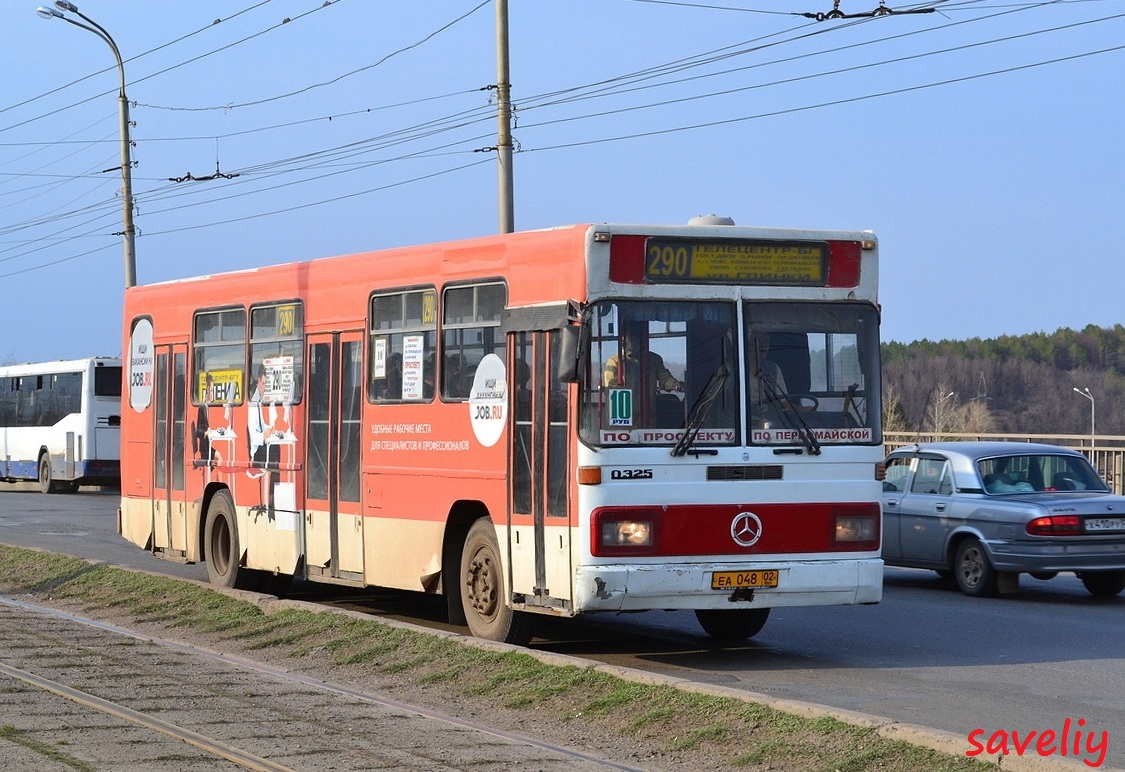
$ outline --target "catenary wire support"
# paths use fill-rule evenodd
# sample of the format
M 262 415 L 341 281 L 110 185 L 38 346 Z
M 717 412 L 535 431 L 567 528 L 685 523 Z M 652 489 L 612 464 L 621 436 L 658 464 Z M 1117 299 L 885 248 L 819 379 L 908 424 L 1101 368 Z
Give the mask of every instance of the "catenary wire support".
M 841 19 L 870 18 L 893 15 L 918 14 L 931 13 L 935 12 L 936 8 L 922 8 L 903 10 L 897 10 L 887 7 L 884 0 L 880 0 L 879 6 L 871 11 L 855 13 L 844 13 L 839 8 L 840 0 L 834 0 L 833 9 L 828 12 L 805 12 L 798 15 L 819 21 Z

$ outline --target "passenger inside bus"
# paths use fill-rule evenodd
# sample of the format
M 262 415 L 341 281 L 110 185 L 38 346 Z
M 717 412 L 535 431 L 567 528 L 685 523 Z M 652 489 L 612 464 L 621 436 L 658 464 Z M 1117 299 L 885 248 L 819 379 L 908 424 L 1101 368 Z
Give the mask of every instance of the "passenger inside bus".
M 472 381 L 467 379 L 468 370 L 464 356 L 457 352 L 446 357 L 443 376 L 444 380 L 443 397 L 448 398 L 464 398 L 468 396 Z
M 398 352 L 392 352 L 387 359 L 386 375 L 384 383 L 384 388 L 383 397 L 386 399 L 395 400 L 402 399 L 403 395 L 402 390 L 403 375 L 402 360 L 402 354 Z
M 749 379 L 748 390 L 754 420 L 758 420 L 762 413 L 774 405 L 775 400 L 787 392 L 784 376 L 779 366 L 768 358 L 769 348 L 769 335 L 765 332 L 758 331 L 752 333 L 748 341 L 749 351 L 748 373 Z

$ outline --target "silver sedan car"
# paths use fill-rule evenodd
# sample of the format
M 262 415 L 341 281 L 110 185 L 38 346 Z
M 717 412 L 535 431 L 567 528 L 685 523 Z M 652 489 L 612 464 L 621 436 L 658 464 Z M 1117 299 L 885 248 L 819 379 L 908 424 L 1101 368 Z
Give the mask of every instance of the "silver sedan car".
M 1017 591 L 1020 572 L 1047 580 L 1062 572 L 1075 572 L 1092 595 L 1113 596 L 1125 589 L 1125 497 L 1113 494 L 1085 457 L 1075 450 L 1050 445 L 1008 442 L 950 442 L 913 445 L 897 449 L 887 456 L 883 498 L 883 561 L 888 565 L 932 569 L 955 580 L 962 592 L 975 597 Z

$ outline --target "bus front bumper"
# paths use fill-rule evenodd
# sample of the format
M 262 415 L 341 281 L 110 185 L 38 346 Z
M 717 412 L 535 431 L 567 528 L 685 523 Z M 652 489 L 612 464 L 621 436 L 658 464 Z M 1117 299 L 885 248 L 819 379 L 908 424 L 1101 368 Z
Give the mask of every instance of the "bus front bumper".
M 864 559 L 800 561 L 782 560 L 751 565 L 741 564 L 718 564 L 704 568 L 696 564 L 622 565 L 605 564 L 580 567 L 576 575 L 575 612 L 753 608 L 865 604 L 878 603 L 882 597 L 883 563 L 879 558 Z M 777 570 L 777 587 L 712 589 L 712 577 L 717 572 L 743 572 Z

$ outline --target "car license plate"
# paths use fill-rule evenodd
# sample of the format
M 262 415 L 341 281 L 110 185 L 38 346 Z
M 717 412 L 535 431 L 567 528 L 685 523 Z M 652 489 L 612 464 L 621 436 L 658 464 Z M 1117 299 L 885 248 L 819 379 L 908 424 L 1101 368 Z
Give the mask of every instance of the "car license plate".
M 1085 518 L 1085 531 L 1090 532 L 1117 531 L 1125 531 L 1125 518 L 1117 517 L 1119 518 Z
M 713 572 L 711 585 L 713 590 L 777 587 L 779 583 L 779 571 L 771 569 L 763 570 Z

